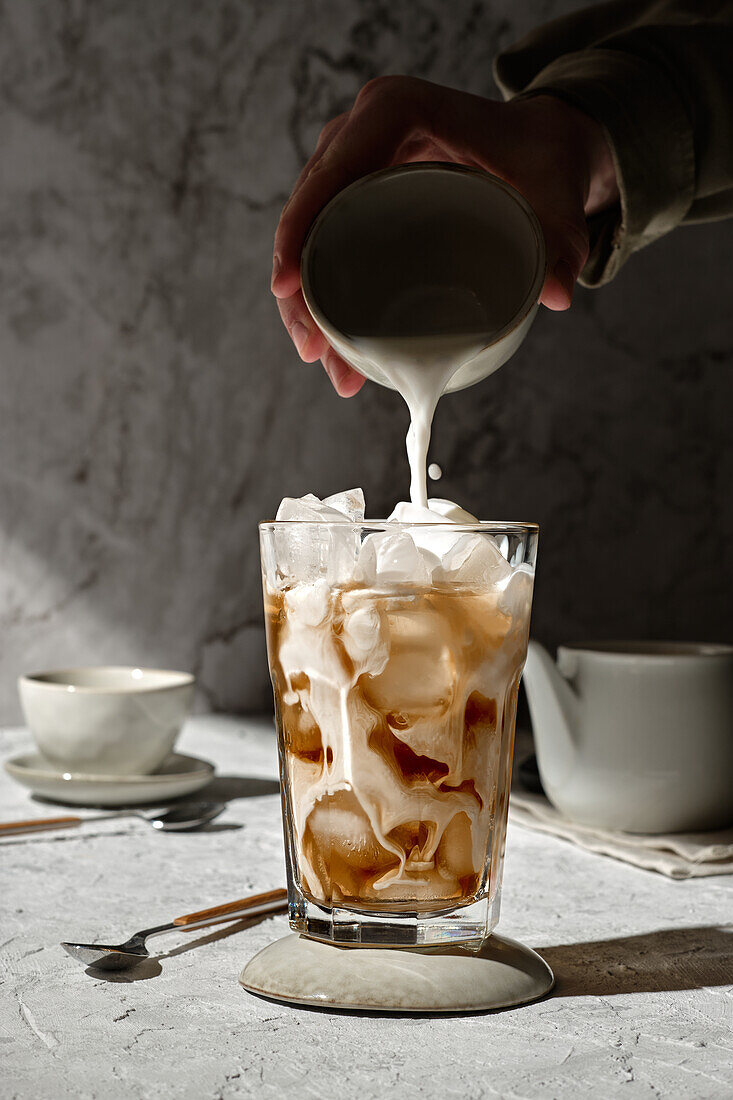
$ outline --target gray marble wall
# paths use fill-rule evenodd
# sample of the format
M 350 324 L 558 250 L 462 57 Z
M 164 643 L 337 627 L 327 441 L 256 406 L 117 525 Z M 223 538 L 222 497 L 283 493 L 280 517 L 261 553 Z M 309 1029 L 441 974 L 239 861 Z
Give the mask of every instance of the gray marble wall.
M 364 485 L 373 514 L 383 514 L 409 483 L 402 447 L 407 414 L 395 396 L 370 385 L 353 402 L 337 399 L 319 368 L 301 365 L 282 330 L 268 291 L 272 233 L 288 189 L 324 120 L 345 107 L 366 78 L 400 70 L 481 93 L 495 94 L 489 70 L 492 55 L 536 23 L 578 5 L 560 0 L 390 0 L 5 0 L 0 6 L 0 558 L 0 719 L 16 718 L 14 678 L 19 671 L 82 662 L 131 662 L 192 668 L 199 675 L 203 705 L 229 709 L 269 704 L 261 620 L 256 521 L 272 515 L 281 496 Z M 440 491 L 484 516 L 537 519 L 543 528 L 534 630 L 547 643 L 590 635 L 722 639 L 730 636 L 733 454 L 730 439 L 733 339 L 729 224 L 682 230 L 637 258 L 607 290 L 580 293 L 569 315 L 541 315 L 517 358 L 479 388 L 444 400 L 438 413 L 432 456 L 447 472 Z

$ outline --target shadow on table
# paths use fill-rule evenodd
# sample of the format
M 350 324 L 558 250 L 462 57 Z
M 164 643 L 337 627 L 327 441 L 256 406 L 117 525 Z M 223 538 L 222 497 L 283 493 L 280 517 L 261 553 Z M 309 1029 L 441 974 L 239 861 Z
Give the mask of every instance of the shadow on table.
M 203 947 L 211 943 L 223 940 L 242 931 L 253 927 L 276 913 L 264 913 L 253 917 L 232 922 L 206 935 L 190 938 L 176 948 L 144 960 L 129 970 L 108 971 L 91 967 L 86 968 L 85 973 L 94 979 L 110 983 L 125 984 L 152 979 L 162 974 L 164 961 Z
M 206 786 L 196 793 L 196 800 L 207 800 L 221 802 L 228 802 L 238 799 L 264 796 L 279 793 L 280 787 L 278 780 L 234 775 L 216 775 Z
M 684 990 L 731 984 L 733 980 L 733 927 L 696 926 L 687 928 L 665 929 L 628 937 L 536 948 L 553 970 L 557 978 L 553 996 L 608 996 L 628 993 Z
M 578 996 L 609 996 L 629 993 L 675 991 L 730 984 L 733 973 L 733 928 L 700 926 L 678 929 L 667 929 L 629 937 L 537 948 L 555 972 L 556 984 L 548 998 Z M 129 971 L 103 971 L 87 968 L 86 973 L 97 980 L 113 983 L 128 983 L 155 978 L 163 972 L 163 962 L 229 937 L 254 926 L 273 914 L 262 915 L 235 922 L 206 935 L 190 939 L 168 952 L 148 959 Z M 298 1011 L 355 1016 L 395 1018 L 393 1013 L 298 1006 Z M 464 1013 L 441 1014 L 443 1018 L 463 1017 Z M 410 1014 L 411 1018 L 429 1018 L 431 1014 Z

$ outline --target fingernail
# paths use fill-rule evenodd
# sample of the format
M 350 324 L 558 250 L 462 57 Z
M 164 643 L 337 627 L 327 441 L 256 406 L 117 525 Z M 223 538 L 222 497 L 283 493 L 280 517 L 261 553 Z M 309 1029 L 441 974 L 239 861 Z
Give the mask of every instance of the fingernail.
M 309 335 L 309 329 L 302 323 L 296 320 L 290 330 L 290 334 L 298 352 L 301 356 Z
M 271 280 L 271 287 L 274 289 L 276 283 L 281 269 L 281 263 L 279 255 L 275 254 L 273 258 L 273 264 Z

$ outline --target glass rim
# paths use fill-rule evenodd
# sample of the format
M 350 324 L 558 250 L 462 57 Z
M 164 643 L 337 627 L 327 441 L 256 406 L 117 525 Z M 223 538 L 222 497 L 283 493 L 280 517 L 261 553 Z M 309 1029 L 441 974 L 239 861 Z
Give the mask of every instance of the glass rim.
M 409 522 L 381 519 L 353 521 L 344 516 L 343 520 L 281 520 L 261 521 L 258 525 L 260 531 L 273 531 L 279 528 L 287 529 L 302 528 L 341 528 L 345 527 L 376 530 L 435 530 L 441 532 L 503 534 L 516 534 L 527 535 L 539 532 L 539 524 L 520 521 L 479 521 L 473 524 L 446 522 L 425 523 L 421 522 Z

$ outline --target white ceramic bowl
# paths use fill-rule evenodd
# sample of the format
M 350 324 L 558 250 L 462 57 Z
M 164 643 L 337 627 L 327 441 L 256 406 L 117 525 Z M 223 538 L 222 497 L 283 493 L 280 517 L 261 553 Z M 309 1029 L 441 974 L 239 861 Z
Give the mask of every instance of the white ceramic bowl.
M 74 668 L 21 676 L 18 683 L 21 702 L 26 720 L 41 753 L 50 763 L 73 772 L 101 775 L 145 775 L 154 772 L 170 753 L 192 701 L 195 679 L 185 672 L 109 666 Z
M 459 165 L 427 162 L 386 169 L 359 179 L 337 194 L 316 217 L 305 242 L 301 260 L 302 289 L 307 308 L 330 343 L 345 360 L 370 379 L 391 388 L 391 383 L 360 346 L 361 340 L 385 339 L 408 346 L 410 339 L 472 333 L 484 346 L 449 381 L 446 391 L 460 390 L 491 374 L 518 349 L 536 314 L 547 267 L 545 244 L 538 218 L 524 197 L 504 181 L 488 173 Z

